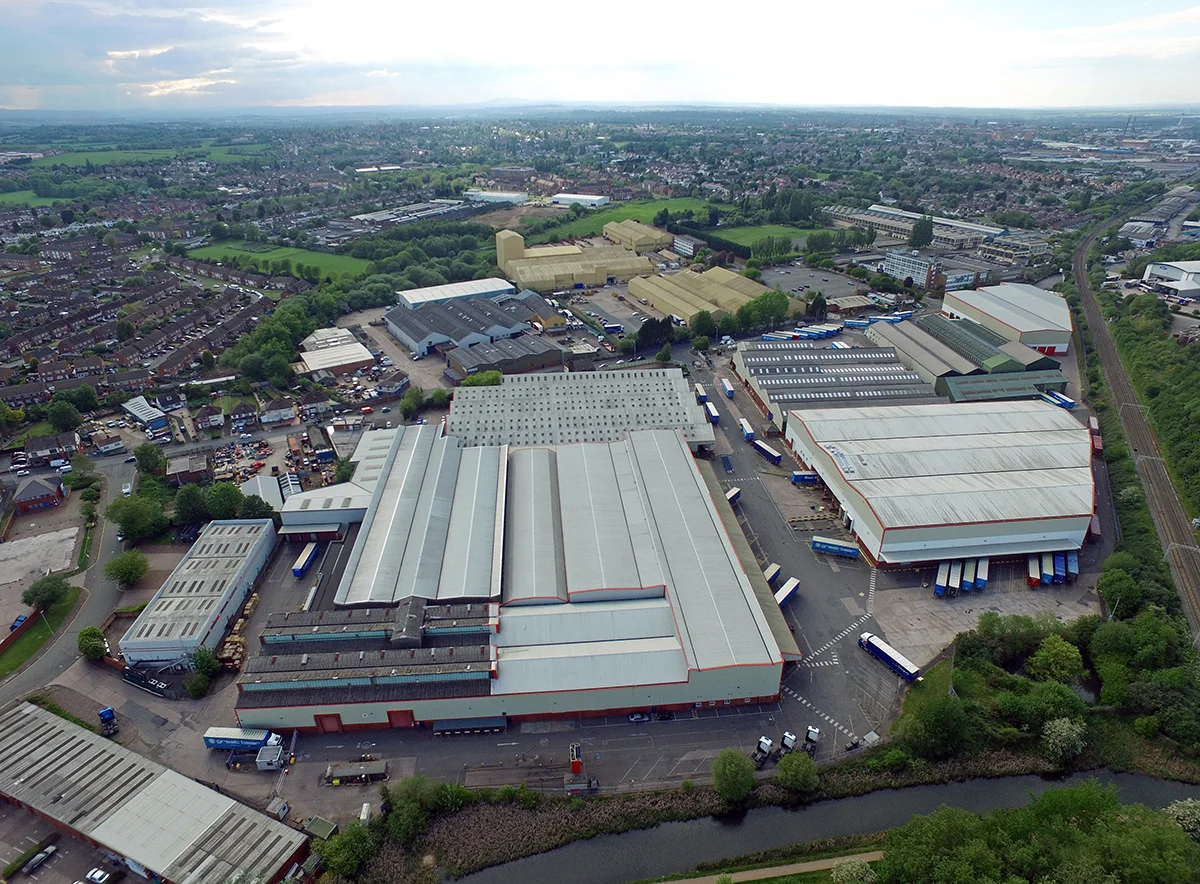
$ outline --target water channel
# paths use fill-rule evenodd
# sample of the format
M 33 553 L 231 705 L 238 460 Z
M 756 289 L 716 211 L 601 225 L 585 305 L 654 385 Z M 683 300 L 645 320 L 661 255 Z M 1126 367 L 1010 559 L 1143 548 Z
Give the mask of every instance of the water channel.
M 859 797 L 826 801 L 795 810 L 771 808 L 753 810 L 731 819 L 705 818 L 579 841 L 545 853 L 501 865 L 458 879 L 458 884 L 615 884 L 688 871 L 698 863 L 818 839 L 873 832 L 905 824 L 913 815 L 930 813 L 943 804 L 981 813 L 996 809 L 1024 806 L 1032 796 L 1056 785 L 1072 785 L 1090 778 L 1117 785 L 1122 803 L 1139 803 L 1158 809 L 1180 798 L 1200 798 L 1200 787 L 1138 775 L 1103 771 L 1052 781 L 1033 776 L 1008 777 L 880 791 Z

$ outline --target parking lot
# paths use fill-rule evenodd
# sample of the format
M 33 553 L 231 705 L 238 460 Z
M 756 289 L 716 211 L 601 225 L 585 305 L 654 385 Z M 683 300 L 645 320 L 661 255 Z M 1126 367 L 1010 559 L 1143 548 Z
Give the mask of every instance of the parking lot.
M 66 835 L 61 835 L 54 844 L 55 853 L 29 875 L 19 872 L 12 877 L 44 884 L 69 884 L 88 881 L 87 873 L 98 867 L 112 876 L 104 884 L 118 884 L 123 867 L 114 863 L 102 852 Z M 0 803 L 0 847 L 4 864 L 9 863 L 50 834 L 58 831 L 46 822 L 24 810 L 5 803 Z

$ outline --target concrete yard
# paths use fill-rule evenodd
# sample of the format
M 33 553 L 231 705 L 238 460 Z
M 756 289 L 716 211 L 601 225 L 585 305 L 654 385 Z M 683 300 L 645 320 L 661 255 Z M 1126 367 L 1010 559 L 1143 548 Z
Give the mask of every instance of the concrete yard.
M 28 607 L 20 603 L 21 593 L 35 580 L 45 575 L 46 571 L 63 571 L 74 567 L 76 543 L 80 533 L 80 527 L 64 527 L 0 544 L 0 622 L 9 623 L 19 614 L 28 613 Z M 28 529 L 33 522 L 44 522 L 40 515 L 24 517 Z

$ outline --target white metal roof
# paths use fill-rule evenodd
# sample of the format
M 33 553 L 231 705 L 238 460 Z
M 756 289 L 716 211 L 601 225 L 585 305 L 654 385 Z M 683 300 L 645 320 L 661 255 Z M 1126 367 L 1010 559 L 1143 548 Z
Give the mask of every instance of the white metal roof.
M 563 643 L 606 642 L 624 639 L 675 638 L 676 631 L 670 603 L 664 598 L 589 602 L 585 604 L 520 606 L 505 608 L 502 614 L 503 627 L 495 639 L 495 644 L 502 648 L 517 646 Z
M 308 371 L 331 370 L 344 366 L 365 362 L 372 362 L 373 358 L 369 350 L 362 344 L 358 342 L 352 342 L 331 346 L 327 346 L 312 350 L 304 351 L 299 354 Z
M 502 582 L 503 602 L 509 604 L 565 602 L 567 597 L 561 521 L 558 517 L 559 478 L 555 463 L 555 452 L 548 448 L 530 448 L 513 451 L 509 459 L 509 488 L 506 496 L 504 573 Z
M 1064 410 L 1040 401 L 1017 401 L 901 406 L 795 411 L 789 417 L 789 429 L 801 444 L 814 444 L 823 450 L 842 479 L 862 496 L 885 528 L 1009 521 L 1091 514 L 1093 496 L 1089 431 Z
M 586 690 L 688 682 L 688 666 L 677 640 L 671 637 L 596 642 L 562 643 L 501 648 L 498 655 L 497 676 L 492 682 L 492 694 L 536 693 L 551 690 Z
M 1015 283 L 1004 283 L 975 290 L 962 290 L 946 293 L 946 303 L 955 301 L 970 306 L 1020 332 L 1028 332 L 1049 330 L 1071 332 L 1072 326 L 1069 307 L 1061 296 L 1030 285 Z
M 508 456 L 507 447 L 465 449 L 461 453 L 458 478 L 454 493 L 445 547 L 451 553 L 444 556 L 436 598 L 449 602 L 465 598 L 499 598 L 503 535 Z
M 27 702 L 16 707 L 0 719 L 0 767 L 9 773 L 0 783 L 0 793 L 13 797 L 48 818 L 61 822 L 107 849 L 131 859 L 168 880 L 185 884 L 221 884 L 241 877 L 257 881 L 269 880 L 286 871 L 286 865 L 306 839 L 304 835 L 234 800 Z
M 397 295 L 400 302 L 410 305 L 467 297 L 488 297 L 516 292 L 515 286 L 503 279 L 489 278 L 480 280 L 474 280 L 400 291 Z

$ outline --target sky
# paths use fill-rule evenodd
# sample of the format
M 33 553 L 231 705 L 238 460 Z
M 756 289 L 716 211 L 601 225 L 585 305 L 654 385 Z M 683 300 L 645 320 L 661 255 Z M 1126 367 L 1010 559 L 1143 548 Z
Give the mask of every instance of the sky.
M 411 0 L 214 0 L 192 7 L 184 0 L 0 0 L 0 109 L 187 111 L 270 106 L 406 106 L 536 102 L 776 104 L 789 106 L 1072 107 L 1197 104 L 1200 98 L 1200 5 L 1194 0 L 853 0 L 837 3 L 808 0 L 754 0 L 741 4 L 704 0 L 647 7 L 556 0 L 415 2 Z

